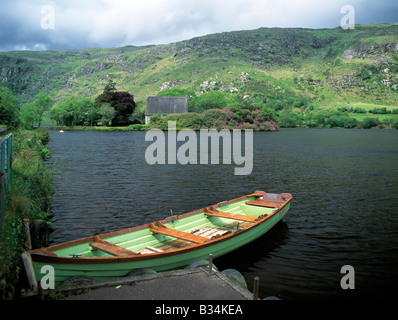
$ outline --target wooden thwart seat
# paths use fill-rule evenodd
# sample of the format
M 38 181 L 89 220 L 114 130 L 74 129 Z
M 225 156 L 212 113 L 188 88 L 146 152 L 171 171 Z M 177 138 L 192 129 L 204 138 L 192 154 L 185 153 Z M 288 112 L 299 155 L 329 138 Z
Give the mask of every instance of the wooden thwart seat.
M 100 250 L 115 256 L 127 256 L 136 255 L 137 253 L 119 246 L 103 240 L 101 239 L 97 236 L 94 237 L 94 242 L 90 243 L 90 245 L 92 248 Z
M 164 251 L 162 250 L 154 247 L 148 246 L 146 246 L 145 248 L 154 252 L 159 252 L 157 253 L 162 252 Z
M 185 232 L 169 228 L 168 228 L 159 222 L 155 225 L 152 223 L 149 225 L 152 232 L 162 234 L 176 238 L 188 241 L 199 244 L 203 243 L 210 240 L 206 238 L 198 235 L 192 234 Z
M 199 236 L 205 237 L 209 239 L 212 239 L 220 237 L 226 234 L 230 233 L 230 231 L 228 230 L 215 228 L 209 227 L 205 227 L 191 232 L 191 234 L 201 235 Z
M 161 250 L 161 249 L 149 246 L 146 246 L 146 247 L 138 252 L 138 253 L 142 254 L 159 253 L 164 252 L 164 250 Z
M 236 220 L 244 221 L 249 222 L 254 222 L 259 218 L 257 217 L 249 216 L 240 214 L 236 214 L 227 212 L 222 212 L 214 209 L 212 210 L 206 207 L 205 214 L 209 216 L 214 216 L 231 219 Z
M 250 205 L 265 207 L 270 208 L 278 208 L 282 205 L 279 203 L 275 203 L 262 200 L 255 200 L 251 201 L 245 202 L 245 204 Z

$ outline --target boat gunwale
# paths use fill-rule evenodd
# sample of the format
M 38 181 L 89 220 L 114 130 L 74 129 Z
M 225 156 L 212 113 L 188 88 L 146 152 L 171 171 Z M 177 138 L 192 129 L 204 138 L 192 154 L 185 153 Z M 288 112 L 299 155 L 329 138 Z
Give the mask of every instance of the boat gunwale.
M 200 249 L 220 243 L 244 234 L 250 230 L 256 228 L 273 217 L 284 212 L 286 206 L 293 198 L 291 194 L 285 193 L 280 194 L 287 196 L 281 206 L 238 232 L 230 233 L 215 239 L 210 239 L 206 242 L 166 251 L 126 256 L 87 257 L 71 257 L 57 256 L 52 252 L 62 249 L 94 241 L 94 237 L 98 236 L 102 239 L 120 235 L 148 228 L 150 228 L 150 223 L 125 229 L 78 239 L 54 245 L 49 247 L 29 251 L 33 261 L 40 262 L 74 264 L 91 264 L 104 263 L 127 262 L 145 260 L 171 256 Z M 256 190 L 255 193 L 229 200 L 221 202 L 215 205 L 208 206 L 203 208 L 179 215 L 173 216 L 173 220 L 168 217 L 158 221 L 164 223 L 187 217 L 204 212 L 206 208 L 213 207 L 215 208 L 237 202 L 258 195 Z M 278 201 L 273 201 L 277 203 Z

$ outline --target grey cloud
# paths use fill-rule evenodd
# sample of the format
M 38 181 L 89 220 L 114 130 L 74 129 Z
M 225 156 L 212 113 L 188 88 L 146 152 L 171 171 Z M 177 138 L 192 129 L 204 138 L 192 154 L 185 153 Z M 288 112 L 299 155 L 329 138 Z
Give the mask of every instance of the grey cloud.
M 110 0 L 58 0 L 51 2 L 47 0 L 3 0 L 0 15 L 0 51 L 19 49 L 77 49 L 91 47 L 115 47 L 129 44 L 134 45 L 157 44 L 175 42 L 210 33 L 265 27 L 292 27 L 325 28 L 338 27 L 342 16 L 339 9 L 348 2 L 344 0 L 325 1 L 313 0 L 302 1 L 286 0 L 273 1 L 267 0 L 200 0 L 154 0 L 138 1 Z M 356 23 L 397 22 L 398 10 L 398 2 L 391 0 L 378 1 L 368 0 L 352 0 L 356 15 Z M 55 30 L 46 30 L 41 28 L 41 20 L 43 16 L 39 9 L 49 4 L 55 7 Z

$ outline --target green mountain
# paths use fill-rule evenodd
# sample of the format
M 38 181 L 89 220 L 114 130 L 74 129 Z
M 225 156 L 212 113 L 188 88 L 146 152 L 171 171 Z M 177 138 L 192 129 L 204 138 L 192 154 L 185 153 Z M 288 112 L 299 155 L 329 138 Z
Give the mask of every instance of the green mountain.
M 127 91 L 134 95 L 136 101 L 146 101 L 146 97 L 174 87 L 192 90 L 198 94 L 211 90 L 220 90 L 240 95 L 244 99 L 261 99 L 271 95 L 283 97 L 290 96 L 293 100 L 304 99 L 319 108 L 351 105 L 366 106 L 382 105 L 391 108 L 398 105 L 398 24 L 375 24 L 371 25 L 357 25 L 354 30 L 332 29 L 263 28 L 255 30 L 230 32 L 209 35 L 171 44 L 141 47 L 129 46 L 119 48 L 58 51 L 24 51 L 0 53 L 0 81 L 19 98 L 21 104 L 35 100 L 39 94 L 46 93 L 58 103 L 73 95 L 79 95 L 94 98 L 101 93 L 109 78 L 116 82 L 118 91 Z M 294 107 L 301 107 L 299 102 Z

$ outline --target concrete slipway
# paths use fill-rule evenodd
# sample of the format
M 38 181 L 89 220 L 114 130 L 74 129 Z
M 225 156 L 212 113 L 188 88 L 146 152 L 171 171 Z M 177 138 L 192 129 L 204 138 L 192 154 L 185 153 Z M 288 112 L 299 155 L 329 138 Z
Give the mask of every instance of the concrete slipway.
M 231 279 L 220 272 L 208 272 L 209 268 L 202 267 L 200 268 L 176 270 L 165 272 L 130 277 L 120 278 L 112 280 L 69 286 L 56 289 L 53 296 L 59 296 L 58 300 L 253 300 L 253 294 L 237 282 Z

